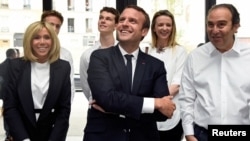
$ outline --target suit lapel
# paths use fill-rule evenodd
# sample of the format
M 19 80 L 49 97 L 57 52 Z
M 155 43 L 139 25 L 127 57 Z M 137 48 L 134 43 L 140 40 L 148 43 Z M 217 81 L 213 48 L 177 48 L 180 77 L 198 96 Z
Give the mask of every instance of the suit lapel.
M 112 55 L 113 58 L 111 59 L 114 60 L 114 63 L 121 81 L 121 84 L 124 90 L 126 90 L 127 93 L 130 93 L 129 82 L 127 74 L 127 71 L 125 66 L 125 62 L 123 57 L 119 49 L 118 45 L 117 44 L 114 48 L 115 52 L 113 57 Z
M 31 87 L 31 66 L 30 62 L 27 62 L 23 65 L 19 65 L 24 68 L 22 69 L 20 69 L 20 73 L 24 73 L 22 74 L 20 74 L 17 81 L 23 81 L 19 83 L 22 84 L 26 84 L 24 85 L 20 85 L 22 86 L 18 87 L 18 93 L 21 100 L 20 100 L 24 108 L 23 108 L 25 113 L 33 125 L 35 126 L 36 122 L 36 119 L 34 109 L 34 105 L 32 96 Z
M 58 82 L 57 81 L 61 81 L 60 80 L 60 78 L 58 78 L 58 73 L 55 73 L 59 71 L 60 71 L 59 62 L 60 61 L 57 61 L 51 64 L 50 65 L 50 71 L 49 88 L 47 96 L 43 106 L 42 110 L 38 119 L 38 123 L 39 121 L 39 120 L 43 119 L 43 117 L 49 113 L 50 111 L 51 113 L 50 109 L 53 109 L 53 105 L 56 100 L 55 100 L 59 96 L 55 95 L 59 93 L 53 91 L 55 90 L 57 86 L 54 85 Z M 58 80 L 56 81 L 54 80 Z
M 117 68 L 119 76 L 121 80 L 122 85 L 124 89 L 125 91 L 126 89 L 126 93 L 131 93 L 129 86 L 129 82 L 125 65 L 124 59 L 119 49 L 118 45 L 114 47 L 115 52 L 113 58 L 116 69 Z M 143 79 L 143 75 L 145 70 L 146 65 L 146 61 L 144 53 L 143 53 L 139 50 L 138 58 L 137 60 L 134 77 L 132 90 L 132 94 L 134 94 L 136 95 L 140 87 L 142 81 L 141 80 Z M 116 61 L 117 60 L 119 61 Z M 121 63 L 122 62 L 124 63 Z
M 132 94 L 137 94 L 138 91 L 140 87 L 143 77 L 144 72 L 145 70 L 146 64 L 145 55 L 139 50 L 138 58 L 137 61 L 135 70 L 134 75 L 133 85 L 132 90 Z

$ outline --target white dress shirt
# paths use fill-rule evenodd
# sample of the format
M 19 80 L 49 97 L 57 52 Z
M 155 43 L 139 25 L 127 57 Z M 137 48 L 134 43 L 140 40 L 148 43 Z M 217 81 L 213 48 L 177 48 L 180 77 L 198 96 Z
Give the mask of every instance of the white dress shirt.
M 73 101 L 75 90 L 74 75 L 74 68 L 72 55 L 70 51 L 69 51 L 65 48 L 61 47 L 60 50 L 60 59 L 68 61 L 71 67 L 70 80 L 71 78 L 71 104 Z
M 184 66 L 180 91 L 181 117 L 182 115 L 184 134 L 187 135 L 194 135 L 193 125 L 194 123 L 207 129 L 210 124 L 250 124 L 250 50 L 250 45 L 245 43 L 239 42 L 236 38 L 232 49 L 223 53 L 219 52 L 210 42 L 194 50 L 190 53 Z
M 175 84 L 180 85 L 181 77 L 182 72 L 184 64 L 185 61 L 187 56 L 187 52 L 184 47 L 178 45 L 173 48 L 171 47 L 167 47 L 163 48 L 163 51 L 159 53 L 157 52 L 157 48 L 150 48 L 147 53 L 163 61 L 167 72 L 166 78 L 168 82 L 168 86 Z M 179 94 L 176 94 L 174 98 L 173 97 L 173 101 L 176 105 L 176 109 L 171 119 L 167 119 L 166 121 L 158 122 L 157 123 L 158 130 L 163 131 L 169 130 L 173 128 L 179 123 L 180 119 L 180 105 L 178 100 L 179 98 Z

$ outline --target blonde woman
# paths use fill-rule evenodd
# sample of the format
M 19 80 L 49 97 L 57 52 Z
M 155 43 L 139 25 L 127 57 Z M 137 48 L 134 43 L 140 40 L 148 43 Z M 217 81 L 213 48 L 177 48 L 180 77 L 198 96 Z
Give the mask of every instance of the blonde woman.
M 4 99 L 4 115 L 10 130 L 10 134 L 15 141 L 47 141 L 51 140 L 60 141 L 65 141 L 69 125 L 69 120 L 71 105 L 70 64 L 66 61 L 59 59 L 60 49 L 60 44 L 56 33 L 50 24 L 38 21 L 40 22 L 35 22 L 29 25 L 25 31 L 23 44 L 24 50 L 24 56 L 10 61 L 9 72 L 9 81 L 7 87 L 6 95 Z

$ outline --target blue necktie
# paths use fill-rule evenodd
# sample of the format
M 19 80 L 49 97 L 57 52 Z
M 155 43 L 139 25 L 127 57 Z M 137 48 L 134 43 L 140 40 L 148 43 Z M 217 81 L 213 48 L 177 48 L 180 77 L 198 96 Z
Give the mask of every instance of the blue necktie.
M 125 55 L 125 56 L 127 60 L 127 65 L 126 66 L 128 74 L 128 77 L 130 90 L 132 90 L 132 61 L 131 60 L 133 56 L 134 55 L 130 55 L 129 54 Z

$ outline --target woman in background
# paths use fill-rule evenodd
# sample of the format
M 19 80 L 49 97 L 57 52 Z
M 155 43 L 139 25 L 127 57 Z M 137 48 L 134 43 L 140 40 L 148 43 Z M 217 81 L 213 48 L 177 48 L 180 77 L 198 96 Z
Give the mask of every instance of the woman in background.
M 161 141 L 181 141 L 183 136 L 183 131 L 180 116 L 179 105 L 178 100 L 179 96 L 178 95 L 181 77 L 182 72 L 184 63 L 187 56 L 187 52 L 186 52 L 185 48 L 179 45 L 176 40 L 176 25 L 173 14 L 167 10 L 160 10 L 155 13 L 153 17 L 151 28 L 152 40 L 152 48 L 148 50 L 149 54 L 163 61 L 165 65 L 165 68 L 167 72 L 167 78 L 170 95 L 174 96 L 173 100 L 176 105 L 176 109 L 173 114 L 172 118 L 162 122 L 157 122 L 157 126 L 160 134 Z
M 69 125 L 69 119 L 71 107 L 70 101 L 71 97 L 70 70 L 70 66 L 68 62 L 59 59 L 60 49 L 60 44 L 56 33 L 50 24 L 43 22 L 34 22 L 28 26 L 25 32 L 23 44 L 24 50 L 24 56 L 10 61 L 9 70 L 9 76 L 8 83 L 4 100 L 4 115 L 10 130 L 10 134 L 13 138 L 14 141 L 65 141 Z

